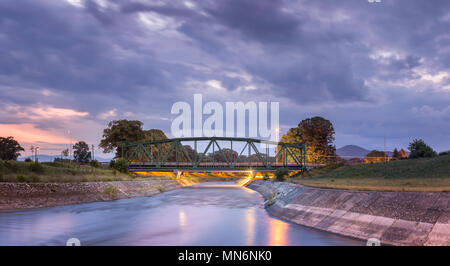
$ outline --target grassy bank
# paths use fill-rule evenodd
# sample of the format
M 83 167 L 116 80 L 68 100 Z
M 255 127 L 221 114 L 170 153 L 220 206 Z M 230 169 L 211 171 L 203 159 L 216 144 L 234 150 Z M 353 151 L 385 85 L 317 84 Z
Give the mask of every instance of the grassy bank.
M 150 173 L 144 172 L 139 172 L 131 174 L 124 174 L 105 166 L 95 168 L 87 165 L 83 165 L 54 162 L 47 162 L 36 164 L 32 162 L 4 161 L 0 161 L 0 182 L 83 182 L 106 181 L 146 180 L 152 179 L 163 180 L 175 179 L 176 175 L 171 172 L 154 172 Z M 205 173 L 194 173 L 184 172 L 182 178 L 190 182 L 195 183 L 213 181 L 234 181 L 249 174 L 233 173 L 224 173 L 220 172 L 216 173 L 211 172 Z
M 380 163 L 356 165 L 341 165 L 327 166 L 314 169 L 299 177 L 288 179 L 292 182 L 308 186 L 326 188 L 365 190 L 404 191 L 450 191 L 450 155 L 437 156 L 439 157 L 429 158 L 398 160 L 385 163 Z
M 0 182 L 82 182 L 105 181 L 116 181 L 137 179 L 127 174 L 121 173 L 107 167 L 100 167 L 96 168 L 89 166 L 64 163 L 41 163 L 37 164 L 33 162 L 1 161 L 0 162 Z

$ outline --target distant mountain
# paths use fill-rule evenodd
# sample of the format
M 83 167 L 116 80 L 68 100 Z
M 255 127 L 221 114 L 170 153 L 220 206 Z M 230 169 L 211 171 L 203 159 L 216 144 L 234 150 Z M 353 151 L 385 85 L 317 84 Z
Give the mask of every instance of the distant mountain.
M 370 151 L 363 148 L 359 146 L 355 145 L 346 145 L 336 150 L 336 154 L 343 158 L 348 160 L 352 158 L 364 158 Z
M 336 154 L 343 158 L 344 159 L 348 160 L 352 158 L 360 158 L 362 159 L 371 151 L 356 145 L 346 145 L 336 150 Z M 392 151 L 386 151 L 386 155 L 389 157 L 392 157 L 393 153 Z M 406 152 L 408 156 L 409 156 L 409 152 Z
M 44 154 L 40 155 L 39 153 L 38 157 L 38 161 L 41 162 L 53 162 L 55 158 L 61 158 L 61 156 L 47 155 Z M 94 158 L 100 162 L 110 162 L 111 159 L 109 158 L 105 158 L 97 156 Z M 18 158 L 18 161 L 23 161 L 27 158 L 32 158 L 30 159 L 34 160 L 34 156 L 23 156 Z M 69 159 L 69 157 L 64 157 L 65 159 Z
M 45 155 L 38 155 L 38 161 L 41 162 L 53 162 L 54 158 L 59 158 L 59 156 Z M 23 156 L 18 158 L 18 161 L 23 161 L 27 158 L 32 158 L 30 159 L 34 160 L 34 156 Z

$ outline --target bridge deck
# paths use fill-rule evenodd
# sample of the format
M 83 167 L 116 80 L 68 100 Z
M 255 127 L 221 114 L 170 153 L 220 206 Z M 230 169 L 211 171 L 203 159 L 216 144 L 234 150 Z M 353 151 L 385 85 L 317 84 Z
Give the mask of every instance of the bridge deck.
M 259 171 L 275 171 L 278 169 L 283 169 L 295 171 L 304 170 L 307 168 L 300 167 L 296 164 L 289 164 L 285 165 L 281 163 L 277 163 L 267 166 L 262 163 L 257 162 L 245 163 L 235 163 L 232 168 L 228 163 L 200 163 L 196 168 L 190 163 L 174 163 L 168 162 L 163 165 L 158 165 L 151 163 L 130 163 L 129 167 L 131 171 L 165 171 L 182 170 L 205 171 L 252 171 L 250 170 Z M 305 167 L 311 167 L 315 165 L 305 165 Z

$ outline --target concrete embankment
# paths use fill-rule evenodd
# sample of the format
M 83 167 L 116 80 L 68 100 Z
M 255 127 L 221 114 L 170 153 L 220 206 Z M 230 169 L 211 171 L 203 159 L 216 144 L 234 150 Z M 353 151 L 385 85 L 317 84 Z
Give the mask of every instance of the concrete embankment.
M 182 181 L 168 180 L 150 180 L 146 181 L 126 181 L 94 182 L 62 183 L 0 183 L 0 209 L 36 208 L 72 204 L 92 202 L 144 196 L 151 196 L 162 192 L 180 188 L 187 184 Z
M 395 245 L 450 245 L 450 192 L 389 192 L 367 191 L 356 191 L 310 188 L 290 183 L 256 180 L 246 186 L 261 193 L 267 201 L 267 209 L 272 215 L 291 222 L 339 234 L 364 240 L 371 238 L 378 238 L 382 244 Z

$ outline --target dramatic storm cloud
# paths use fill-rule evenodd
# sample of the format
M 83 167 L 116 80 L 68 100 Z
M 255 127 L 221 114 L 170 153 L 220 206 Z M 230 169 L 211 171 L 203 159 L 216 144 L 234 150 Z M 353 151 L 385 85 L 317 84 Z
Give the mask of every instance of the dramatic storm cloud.
M 13 135 L 24 144 L 41 143 L 46 154 L 58 154 L 63 144 L 70 140 L 67 131 L 71 129 L 74 140 L 85 140 L 98 145 L 104 127 L 112 119 L 137 119 L 143 121 L 146 128 L 160 128 L 170 135 L 170 125 L 173 117 L 170 113 L 172 104 L 180 100 L 192 102 L 194 93 L 202 93 L 205 101 L 279 101 L 282 133 L 308 117 L 319 115 L 331 120 L 336 128 L 336 145 L 355 144 L 371 149 L 381 149 L 386 134 L 388 148 L 405 148 L 412 138 L 422 138 L 439 151 L 450 149 L 450 1 L 384 0 L 379 3 L 357 0 L 334 1 L 326 0 L 283 1 L 273 0 L 150 1 L 100 0 L 40 0 L 18 1 L 2 0 L 0 6 L 0 136 Z

